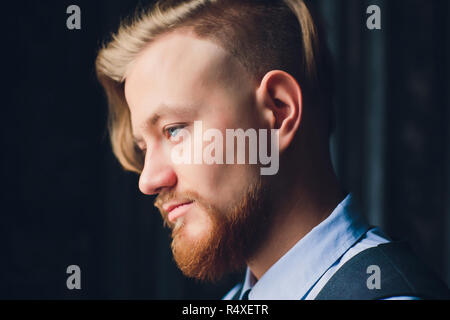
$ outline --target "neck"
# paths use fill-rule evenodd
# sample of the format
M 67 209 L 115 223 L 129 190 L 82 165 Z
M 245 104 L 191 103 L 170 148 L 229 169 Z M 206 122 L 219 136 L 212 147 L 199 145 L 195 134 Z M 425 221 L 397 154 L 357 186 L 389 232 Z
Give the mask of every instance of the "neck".
M 301 164 L 302 170 L 293 178 L 292 172 L 285 177 L 280 177 L 284 185 L 277 187 L 277 190 L 283 190 L 283 194 L 276 194 L 277 203 L 275 205 L 277 211 L 274 216 L 272 227 L 260 248 L 247 263 L 253 275 L 258 279 L 276 262 L 296 244 L 301 239 L 315 227 L 328 217 L 336 207 L 343 199 L 343 195 L 331 164 L 331 160 L 327 160 L 321 165 L 316 161 L 311 161 Z M 295 165 L 299 168 L 299 162 Z M 291 192 L 285 192 L 285 190 L 291 190 Z

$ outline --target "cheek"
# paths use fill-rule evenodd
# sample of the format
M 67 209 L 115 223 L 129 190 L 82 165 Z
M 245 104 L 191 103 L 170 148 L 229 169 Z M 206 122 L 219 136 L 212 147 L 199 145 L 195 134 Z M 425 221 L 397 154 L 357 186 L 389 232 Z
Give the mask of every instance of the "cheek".
M 247 189 L 250 183 L 254 182 L 259 171 L 248 165 L 204 165 L 188 165 L 178 168 L 178 179 L 180 186 L 180 190 L 195 190 L 202 197 L 220 211 L 225 212 L 228 208 L 239 200 Z
M 180 191 L 189 190 L 196 191 L 206 200 L 219 210 L 224 211 L 239 200 L 252 182 L 255 182 L 259 173 L 259 167 L 254 165 L 242 164 L 206 164 L 203 157 L 203 164 L 185 164 L 175 165 L 175 170 L 177 174 Z M 214 129 L 218 129 L 222 134 L 222 152 L 223 163 L 226 159 L 226 129 L 232 129 L 241 127 L 241 124 L 236 125 L 236 121 L 229 120 L 232 118 L 213 118 L 221 120 L 209 121 L 203 121 L 203 130 Z M 193 133 L 191 135 L 191 158 L 193 161 L 194 151 L 194 144 L 201 146 L 203 152 L 212 142 L 210 141 L 203 141 L 201 136 L 197 137 L 201 140 L 196 139 Z M 244 128 L 249 126 L 242 125 Z

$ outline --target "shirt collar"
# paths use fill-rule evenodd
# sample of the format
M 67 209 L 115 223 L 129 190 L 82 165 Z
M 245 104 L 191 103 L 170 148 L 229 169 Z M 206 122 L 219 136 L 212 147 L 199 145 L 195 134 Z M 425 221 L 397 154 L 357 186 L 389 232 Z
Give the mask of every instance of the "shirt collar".
M 356 211 L 351 195 L 348 195 L 333 211 L 327 218 L 314 228 L 298 242 L 281 258 L 257 281 L 248 267 L 240 296 L 249 289 L 252 289 L 248 299 L 259 300 L 302 300 L 313 286 L 328 269 L 350 248 L 366 233 L 369 227 Z

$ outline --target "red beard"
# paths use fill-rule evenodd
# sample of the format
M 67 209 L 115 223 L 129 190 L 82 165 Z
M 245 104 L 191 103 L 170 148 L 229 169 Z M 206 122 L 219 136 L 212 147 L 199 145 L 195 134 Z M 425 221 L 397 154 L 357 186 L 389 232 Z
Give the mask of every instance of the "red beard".
M 267 232 L 269 226 L 272 211 L 270 207 L 270 192 L 260 179 L 257 183 L 249 186 L 243 196 L 229 212 L 221 212 L 216 209 L 195 192 L 187 192 L 181 195 L 177 195 L 173 193 L 160 194 L 155 201 L 155 205 L 160 211 L 166 225 L 172 228 L 172 242 L 171 246 L 174 258 L 178 266 L 185 276 L 201 280 L 215 282 L 228 273 L 241 270 L 262 244 L 263 239 Z M 167 213 L 162 210 L 162 204 L 172 199 L 181 199 L 188 201 L 194 201 L 209 217 L 212 223 L 208 234 L 200 239 L 194 240 L 183 237 L 183 225 L 176 226 L 167 220 Z

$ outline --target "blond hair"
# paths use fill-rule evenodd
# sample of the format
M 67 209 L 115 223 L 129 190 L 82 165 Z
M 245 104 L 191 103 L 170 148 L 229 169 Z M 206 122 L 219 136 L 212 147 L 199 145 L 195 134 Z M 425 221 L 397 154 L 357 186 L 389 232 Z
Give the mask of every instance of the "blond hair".
M 124 84 L 129 66 L 143 49 L 158 36 L 183 27 L 192 29 L 197 36 L 216 42 L 239 61 L 255 79 L 260 80 L 270 70 L 282 70 L 288 72 L 302 84 L 302 92 L 310 95 L 311 100 L 318 96 L 317 90 L 331 87 L 320 76 L 320 45 L 316 27 L 309 11 L 303 0 L 190 0 L 186 1 L 174 0 L 165 0 L 157 3 L 154 7 L 137 13 L 131 20 L 122 22 L 117 32 L 112 35 L 112 39 L 100 49 L 96 62 L 96 70 L 98 78 L 106 93 L 109 109 L 109 131 L 114 154 L 125 169 L 140 173 L 143 166 L 143 157 L 135 145 L 131 128 L 130 114 L 124 94 Z

